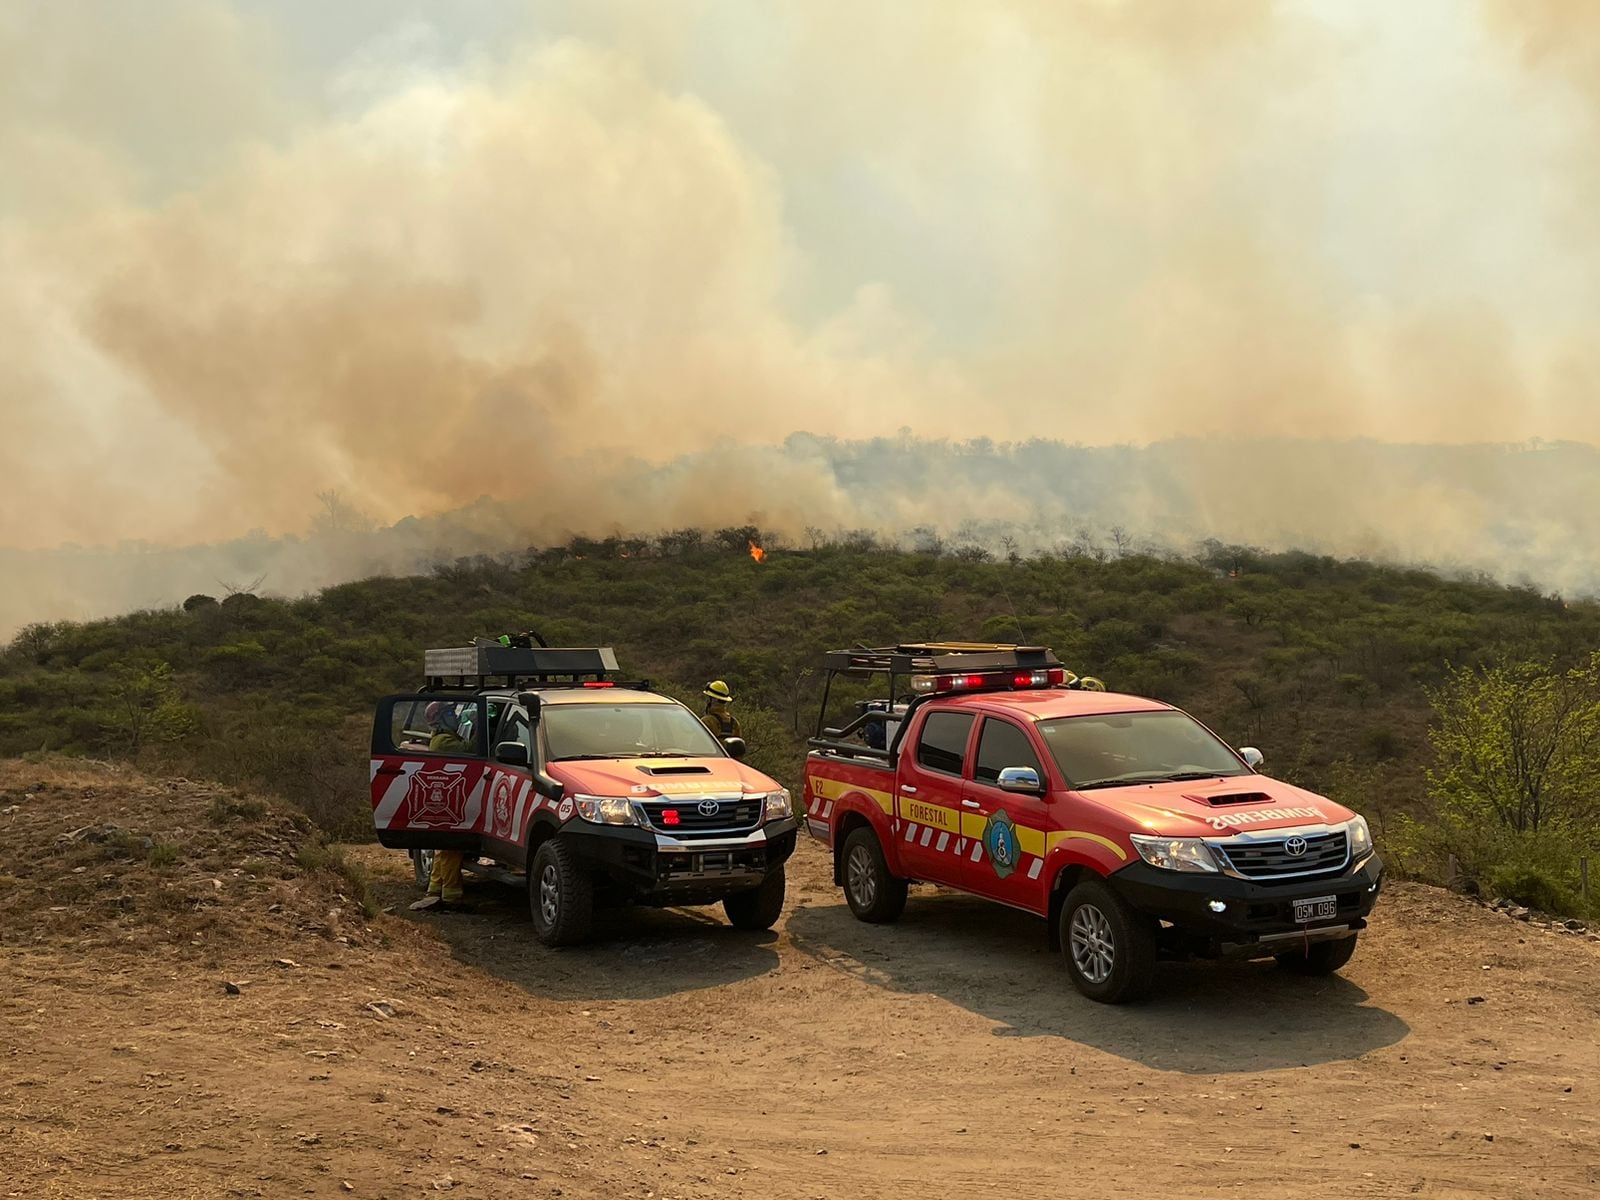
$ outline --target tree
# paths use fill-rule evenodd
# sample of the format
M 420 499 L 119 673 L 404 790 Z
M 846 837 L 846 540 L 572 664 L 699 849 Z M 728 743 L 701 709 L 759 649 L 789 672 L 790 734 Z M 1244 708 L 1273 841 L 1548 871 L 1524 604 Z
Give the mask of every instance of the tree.
M 1588 828 L 1600 821 L 1594 781 L 1600 777 L 1600 655 L 1598 651 L 1586 662 L 1562 673 L 1538 664 L 1452 669 L 1441 688 L 1427 690 L 1435 711 L 1435 723 L 1429 734 L 1438 762 L 1428 773 L 1433 797 L 1445 818 L 1470 823 L 1490 822 L 1511 833 L 1536 835 L 1551 828 Z
M 313 531 L 318 534 L 362 533 L 371 531 L 375 525 L 373 519 L 347 500 L 337 488 L 316 493 L 316 498 L 321 508 L 312 518 Z
M 173 680 L 171 666 L 163 661 L 147 666 L 124 666 L 116 672 L 109 691 L 116 729 L 129 756 L 136 757 L 142 748 L 151 743 L 175 741 L 192 732 L 196 725 L 195 709 L 183 703 Z

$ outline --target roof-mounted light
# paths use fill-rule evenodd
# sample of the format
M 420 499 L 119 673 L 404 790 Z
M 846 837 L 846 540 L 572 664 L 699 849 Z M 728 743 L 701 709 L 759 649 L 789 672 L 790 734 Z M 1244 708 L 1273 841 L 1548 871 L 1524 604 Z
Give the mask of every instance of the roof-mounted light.
M 932 694 L 991 689 L 1026 689 L 1062 686 L 1066 681 L 1067 673 L 1061 667 L 1041 670 L 1013 672 L 955 673 L 913 675 L 910 680 L 912 692 L 919 694 Z

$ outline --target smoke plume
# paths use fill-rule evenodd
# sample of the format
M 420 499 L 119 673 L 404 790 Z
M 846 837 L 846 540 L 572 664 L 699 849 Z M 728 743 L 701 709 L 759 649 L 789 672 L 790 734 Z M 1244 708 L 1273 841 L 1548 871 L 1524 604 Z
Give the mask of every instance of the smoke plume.
M 572 533 L 726 525 L 1026 528 L 1051 545 L 1068 525 L 1112 520 L 1176 543 L 1197 536 L 1441 560 L 1582 588 L 1596 571 L 1593 539 L 1542 549 L 1567 533 L 1545 494 L 1585 494 L 1582 481 L 1521 495 L 1522 472 L 1549 466 L 1534 452 L 1464 450 L 1440 459 L 1422 445 L 1600 440 L 1595 89 L 1600 33 L 1585 8 L 1554 2 L 1127 4 L 1106 0 L 920 6 L 684 0 L 427 9 L 428 22 L 360 2 L 330 22 L 316 5 L 177 0 L 92 8 L 21 0 L 0 13 L 0 479 L 0 625 L 164 602 L 268 569 L 267 588 L 296 591 L 369 570 L 405 570 L 449 547 L 492 549 Z M 967 472 L 926 485 L 907 450 L 875 472 L 840 465 L 906 429 L 916 438 L 1150 446 L 1044 459 L 1081 477 L 1032 490 Z M 332 490 L 378 524 L 473 512 L 338 544 L 302 536 L 317 495 Z

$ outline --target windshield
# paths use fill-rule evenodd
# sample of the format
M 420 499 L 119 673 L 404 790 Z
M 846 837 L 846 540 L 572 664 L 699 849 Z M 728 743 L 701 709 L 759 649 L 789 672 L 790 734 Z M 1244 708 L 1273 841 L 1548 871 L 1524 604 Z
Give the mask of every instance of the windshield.
M 1205 779 L 1248 774 L 1231 750 L 1190 717 L 1177 711 L 1152 711 L 1063 718 L 1037 722 L 1037 728 L 1069 783 L 1078 790 L 1124 784 Z
M 677 757 L 723 756 L 726 752 L 701 721 L 681 705 L 660 703 L 626 703 L 618 704 L 550 704 L 543 709 L 541 721 L 549 761 L 648 756 Z

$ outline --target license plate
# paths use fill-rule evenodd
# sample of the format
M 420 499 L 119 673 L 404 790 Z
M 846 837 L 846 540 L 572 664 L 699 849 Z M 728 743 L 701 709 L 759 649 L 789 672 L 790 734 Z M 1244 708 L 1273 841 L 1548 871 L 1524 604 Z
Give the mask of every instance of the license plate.
M 1337 896 L 1326 896 L 1293 901 L 1293 920 L 1301 924 L 1337 917 L 1338 901 Z

